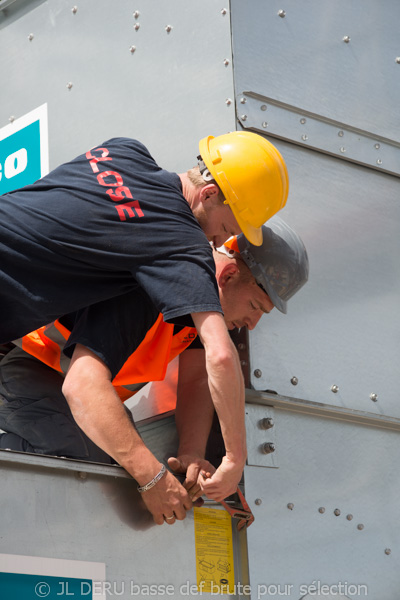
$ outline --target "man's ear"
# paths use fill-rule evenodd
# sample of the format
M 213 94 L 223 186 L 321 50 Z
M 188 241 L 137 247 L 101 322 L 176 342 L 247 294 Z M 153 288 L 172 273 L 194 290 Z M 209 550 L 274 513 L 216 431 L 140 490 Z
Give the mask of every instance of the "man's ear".
M 202 201 L 205 201 L 211 199 L 216 199 L 219 195 L 219 189 L 217 185 L 213 183 L 209 183 L 201 188 L 200 196 L 201 196 Z
M 230 259 L 222 268 L 217 277 L 218 286 L 223 289 L 229 284 L 234 282 L 238 280 L 239 274 L 239 270 L 235 261 Z

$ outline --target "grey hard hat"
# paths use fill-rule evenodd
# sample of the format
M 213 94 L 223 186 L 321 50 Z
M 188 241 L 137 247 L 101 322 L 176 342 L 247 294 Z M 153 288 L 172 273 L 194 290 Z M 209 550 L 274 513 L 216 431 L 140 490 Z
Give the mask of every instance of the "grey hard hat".
M 263 242 L 261 246 L 254 246 L 242 234 L 237 237 L 237 243 L 241 257 L 249 268 L 257 282 L 268 295 L 276 308 L 283 313 L 287 313 L 287 301 L 308 281 L 309 263 L 306 248 L 300 238 L 293 229 L 278 216 L 274 216 L 262 226 Z

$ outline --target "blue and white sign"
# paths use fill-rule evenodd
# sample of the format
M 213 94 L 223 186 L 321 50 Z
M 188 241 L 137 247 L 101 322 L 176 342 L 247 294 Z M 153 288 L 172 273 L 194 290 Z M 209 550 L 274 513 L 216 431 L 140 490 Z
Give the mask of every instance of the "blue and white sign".
M 105 581 L 105 563 L 16 555 L 0 554 L 0 598 L 6 600 L 36 600 L 40 598 L 49 600 L 68 599 L 72 596 L 76 600 L 106 600 L 106 590 L 110 589 L 110 583 Z
M 47 103 L 0 129 L 0 195 L 25 186 L 34 182 L 47 174 L 49 170 L 48 147 L 48 134 Z

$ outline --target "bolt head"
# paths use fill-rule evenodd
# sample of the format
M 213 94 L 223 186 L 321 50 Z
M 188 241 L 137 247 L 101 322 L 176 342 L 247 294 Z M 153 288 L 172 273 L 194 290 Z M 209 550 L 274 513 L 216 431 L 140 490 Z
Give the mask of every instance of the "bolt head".
M 254 504 L 258 506 L 262 504 L 262 499 L 258 498 L 256 500 L 255 498 Z
M 137 9 L 133 14 L 133 16 L 136 20 L 140 15 L 139 10 L 138 12 Z
M 340 509 L 335 509 L 334 512 L 335 516 L 340 516 L 341 512 Z
M 278 13 L 279 17 L 284 18 L 285 18 L 286 14 L 285 10 L 282 10 L 282 9 L 278 11 Z
M 391 549 L 390 548 L 386 548 L 385 550 L 385 554 L 388 555 L 392 554 L 391 553 Z
M 337 393 L 339 391 L 339 387 L 337 385 L 333 385 L 331 386 L 331 390 L 333 393 Z
M 343 37 L 343 42 L 348 43 L 349 43 L 351 39 L 350 37 L 346 35 L 346 36 Z
M 319 513 L 324 514 L 325 512 L 325 507 L 321 507 L 318 509 Z
M 298 378 L 294 376 L 291 379 L 291 384 L 295 386 L 298 384 Z
M 377 402 L 378 397 L 376 393 L 371 393 L 370 395 L 370 399 L 375 402 Z
M 254 376 L 257 378 L 261 378 L 262 376 L 262 371 L 259 369 L 255 369 L 254 372 Z
M 289 503 L 288 502 L 287 507 L 289 510 L 293 510 L 294 509 L 294 505 L 293 503 Z

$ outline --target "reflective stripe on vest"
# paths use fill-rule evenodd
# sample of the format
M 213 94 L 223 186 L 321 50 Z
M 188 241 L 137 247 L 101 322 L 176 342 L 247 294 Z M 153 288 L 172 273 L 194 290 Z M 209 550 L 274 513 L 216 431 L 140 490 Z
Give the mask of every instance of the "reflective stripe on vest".
M 174 335 L 174 326 L 163 321 L 161 313 L 139 346 L 127 360 L 114 378 L 112 382 L 121 399 L 126 399 L 148 382 L 155 381 L 160 381 L 164 379 L 169 362 L 186 349 L 197 336 L 196 329 L 187 327 Z M 67 372 L 70 360 L 63 354 L 62 350 L 70 334 L 69 330 L 57 320 L 51 324 L 37 330 L 14 342 L 24 350 L 52 368 L 64 374 Z M 130 393 L 118 393 L 121 387 L 125 388 Z

